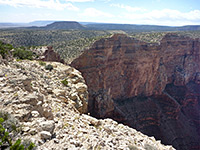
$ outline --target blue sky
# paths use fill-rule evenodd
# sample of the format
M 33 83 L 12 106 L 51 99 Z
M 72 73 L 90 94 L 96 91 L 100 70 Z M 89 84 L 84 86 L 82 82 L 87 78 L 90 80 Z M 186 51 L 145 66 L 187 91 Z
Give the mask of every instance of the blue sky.
M 140 24 L 171 25 L 169 26 L 192 25 L 200 25 L 200 0 L 0 0 L 0 22 L 29 22 L 37 20 L 54 20 L 75 21 L 94 22 L 117 23 Z

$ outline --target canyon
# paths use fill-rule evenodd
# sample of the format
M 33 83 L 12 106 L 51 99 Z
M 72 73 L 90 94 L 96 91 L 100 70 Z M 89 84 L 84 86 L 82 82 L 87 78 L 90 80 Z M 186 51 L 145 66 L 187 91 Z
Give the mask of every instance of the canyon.
M 4 118 L 4 123 L 0 122 L 0 126 L 4 127 L 13 143 L 18 139 L 21 139 L 23 145 L 26 149 L 31 141 L 35 146 L 34 150 L 90 150 L 94 149 L 119 150 L 145 150 L 149 149 L 170 150 L 176 150 L 171 146 L 162 145 L 160 140 L 157 140 L 153 137 L 149 137 L 134 129 L 110 119 L 97 119 L 87 114 L 88 96 L 87 86 L 80 72 L 72 67 L 58 62 L 27 60 L 17 60 L 13 58 L 7 59 L 3 59 L 0 54 L 0 119 Z M 0 149 L 11 149 L 9 143 L 4 141 L 2 142 L 2 133 L 4 132 L 1 127 L 0 141 L 4 144 L 0 144 Z M 45 65 L 52 65 L 54 69 L 50 70 L 46 69 Z M 51 52 L 44 54 L 54 54 L 56 54 Z M 50 59 L 54 57 L 44 57 Z M 15 147 L 14 149 L 20 149 Z
M 90 49 L 86 50 L 76 59 L 70 64 L 81 72 L 87 84 L 89 94 L 88 109 L 92 116 L 99 118 L 111 118 L 119 122 L 134 128 L 149 136 L 155 136 L 156 140 L 161 140 L 163 144 L 169 144 L 179 150 L 200 150 L 200 60 L 200 40 L 184 36 L 181 36 L 175 33 L 168 33 L 157 43 L 146 43 L 122 34 L 116 34 L 109 38 L 105 38 L 95 42 Z

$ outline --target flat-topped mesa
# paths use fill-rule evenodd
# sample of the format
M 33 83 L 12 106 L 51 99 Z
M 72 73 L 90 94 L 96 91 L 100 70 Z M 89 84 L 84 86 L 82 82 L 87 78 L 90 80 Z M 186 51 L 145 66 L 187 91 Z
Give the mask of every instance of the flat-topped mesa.
M 200 145 L 198 141 L 200 141 L 200 85 L 200 43 L 199 39 L 194 39 L 187 37 L 179 36 L 175 33 L 168 33 L 163 38 L 159 44 L 150 44 L 124 35 L 118 34 L 106 39 L 102 39 L 94 43 L 90 49 L 85 51 L 81 56 L 73 61 L 71 65 L 80 71 L 85 79 L 88 86 L 89 94 L 89 110 L 92 115 L 102 118 L 109 117 L 133 127 L 149 135 L 154 135 L 157 139 L 161 139 L 166 144 L 173 144 L 174 147 L 182 150 L 187 149 L 191 150 L 200 149 Z

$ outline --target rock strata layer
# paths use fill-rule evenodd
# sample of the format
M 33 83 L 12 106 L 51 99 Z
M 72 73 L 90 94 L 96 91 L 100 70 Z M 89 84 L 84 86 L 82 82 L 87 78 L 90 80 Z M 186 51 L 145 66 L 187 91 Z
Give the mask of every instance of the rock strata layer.
M 77 69 L 82 73 L 88 87 L 89 93 L 89 110 L 93 116 L 101 118 L 110 117 L 116 120 L 139 130 L 148 135 L 152 135 L 166 144 L 171 144 L 176 148 L 180 150 L 196 150 L 200 149 L 200 62 L 200 39 L 192 39 L 188 37 L 180 36 L 174 33 L 167 33 L 159 43 L 155 44 L 146 43 L 127 36 L 118 34 L 106 39 L 102 39 L 94 43 L 92 47 L 84 52 L 81 56 L 73 61 L 71 65 Z

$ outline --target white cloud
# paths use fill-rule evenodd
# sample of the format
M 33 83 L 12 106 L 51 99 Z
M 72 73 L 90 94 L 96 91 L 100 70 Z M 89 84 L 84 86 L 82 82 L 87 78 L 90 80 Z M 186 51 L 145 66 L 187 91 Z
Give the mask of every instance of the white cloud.
M 132 7 L 127 5 L 121 4 L 112 4 L 109 6 L 114 7 L 120 8 L 124 9 L 129 12 L 138 12 L 136 11 L 145 12 L 146 10 L 146 9 L 138 7 Z
M 107 3 L 111 2 L 113 0 L 101 0 L 102 2 Z
M 149 24 L 166 25 L 170 25 L 174 26 L 192 24 L 200 24 L 200 10 L 195 10 L 187 12 L 181 12 L 177 10 L 165 9 L 161 10 L 154 10 L 149 12 L 141 13 L 124 13 L 118 17 L 128 20 L 129 20 L 129 23 L 144 24 Z
M 120 18 L 117 20 L 124 20 L 125 23 L 142 24 L 149 24 L 168 25 L 174 25 L 174 26 L 190 24 L 200 24 L 200 10 L 194 10 L 187 12 L 182 12 L 178 10 L 167 9 L 159 10 L 152 10 L 150 11 L 146 9 L 139 7 L 132 7 L 127 5 L 121 4 L 112 4 L 109 6 L 123 9 L 126 11 L 123 11 L 118 17 Z M 155 0 L 158 1 L 162 1 L 160 0 Z
M 85 9 L 83 13 L 82 12 L 81 16 L 90 17 L 106 17 L 107 19 L 107 17 L 111 18 L 114 17 L 112 14 L 101 11 L 94 8 L 89 8 Z
M 68 2 L 93 2 L 95 0 L 65 0 Z
M 50 9 L 61 10 L 65 9 L 65 8 L 70 10 L 77 11 L 80 9 L 76 7 L 70 3 L 62 3 L 58 0 L 46 0 L 48 1 L 40 0 L 0 0 L 0 4 L 9 5 L 15 7 L 24 7 L 41 8 L 46 8 Z

